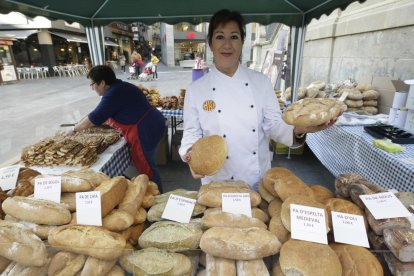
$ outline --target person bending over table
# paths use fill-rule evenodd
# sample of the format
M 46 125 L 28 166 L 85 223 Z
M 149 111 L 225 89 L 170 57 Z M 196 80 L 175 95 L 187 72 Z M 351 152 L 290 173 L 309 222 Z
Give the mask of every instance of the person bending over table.
M 245 29 L 243 17 L 237 12 L 226 10 L 220 10 L 211 17 L 208 33 L 208 42 L 213 54 L 215 64 L 210 72 L 188 86 L 186 94 L 184 108 L 184 130 L 179 153 L 184 162 L 190 161 L 189 153 L 193 144 L 203 136 L 220 135 L 226 139 L 228 150 L 228 156 L 221 170 L 213 176 L 204 176 L 191 173 L 196 180 L 202 178 L 202 185 L 211 181 L 242 180 L 248 183 L 252 189 L 257 190 L 259 181 L 271 166 L 272 155 L 269 151 L 269 137 L 277 142 L 290 146 L 298 146 L 304 143 L 306 133 L 319 131 L 325 129 L 335 123 L 336 119 L 316 127 L 296 127 L 286 124 L 282 119 L 279 105 L 270 80 L 264 75 L 240 65 L 243 44 L 245 39 Z
M 156 161 L 156 149 L 164 133 L 165 123 L 165 119 L 158 109 L 152 107 L 141 90 L 133 84 L 117 79 L 113 70 L 107 66 L 100 65 L 92 68 L 86 77 L 92 81 L 90 85 L 98 95 L 102 97 L 96 108 L 87 116 L 74 126 L 74 132 L 105 123 L 121 131 L 126 141 L 131 147 L 132 161 L 139 172 L 148 175 L 149 179 L 158 184 L 161 192 L 162 189 L 160 176 Z

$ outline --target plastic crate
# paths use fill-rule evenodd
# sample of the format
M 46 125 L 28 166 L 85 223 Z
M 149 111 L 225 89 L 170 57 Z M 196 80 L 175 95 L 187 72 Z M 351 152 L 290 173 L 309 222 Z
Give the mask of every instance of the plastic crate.
M 283 144 L 273 142 L 274 148 L 274 152 L 279 155 L 288 154 L 289 150 L 289 147 Z M 291 148 L 290 150 L 290 154 L 297 155 L 302 155 L 304 151 L 304 145 L 301 146 L 297 148 Z

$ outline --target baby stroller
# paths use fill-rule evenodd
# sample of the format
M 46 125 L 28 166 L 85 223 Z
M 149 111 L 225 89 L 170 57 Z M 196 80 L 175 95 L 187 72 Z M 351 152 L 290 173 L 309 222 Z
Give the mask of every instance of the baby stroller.
M 129 73 L 132 75 L 126 79 L 139 79 L 139 74 L 138 76 L 139 68 L 140 67 L 142 67 L 144 65 L 142 61 L 136 61 L 132 63 L 131 64 L 128 69 L 129 69 Z
M 139 80 L 144 81 L 148 81 L 152 80 L 152 74 L 153 76 L 152 68 L 152 64 L 150 61 L 144 68 L 143 74 L 142 72 L 138 77 Z

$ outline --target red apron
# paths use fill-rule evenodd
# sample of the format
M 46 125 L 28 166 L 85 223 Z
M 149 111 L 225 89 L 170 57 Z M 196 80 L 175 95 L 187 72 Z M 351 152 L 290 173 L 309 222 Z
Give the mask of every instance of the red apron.
M 107 120 L 107 124 L 114 128 L 119 129 L 122 133 L 127 143 L 131 146 L 132 156 L 132 160 L 135 166 L 141 174 L 145 174 L 151 179 L 153 175 L 152 169 L 146 159 L 143 151 L 141 145 L 139 137 L 139 125 L 142 120 L 146 117 L 153 108 L 150 108 L 145 112 L 136 124 L 126 125 L 118 122 L 111 118 Z

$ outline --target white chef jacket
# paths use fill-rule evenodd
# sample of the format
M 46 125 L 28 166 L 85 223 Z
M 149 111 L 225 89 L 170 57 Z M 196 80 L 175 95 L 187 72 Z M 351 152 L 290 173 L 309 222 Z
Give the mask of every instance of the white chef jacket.
M 212 176 L 207 176 L 202 179 L 202 185 L 212 181 L 241 180 L 248 182 L 252 189 L 257 190 L 259 180 L 263 177 L 264 173 L 271 167 L 272 154 L 269 150 L 269 138 L 289 146 L 293 145 L 293 126 L 286 124 L 281 117 L 278 101 L 269 79 L 263 74 L 240 65 L 232 78 L 214 68 L 205 76 L 190 84 L 186 91 L 184 107 L 184 131 L 179 152 L 182 158 L 196 141 L 203 136 L 219 135 L 225 138 L 228 146 L 228 155 L 223 167 L 219 172 Z

